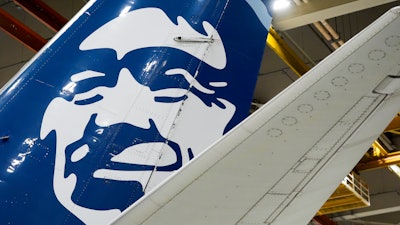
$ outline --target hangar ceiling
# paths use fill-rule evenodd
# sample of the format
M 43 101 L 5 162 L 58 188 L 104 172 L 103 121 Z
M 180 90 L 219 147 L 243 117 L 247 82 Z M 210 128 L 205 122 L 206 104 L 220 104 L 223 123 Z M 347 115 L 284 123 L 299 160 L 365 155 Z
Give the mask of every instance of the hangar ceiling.
M 400 4 L 400 1 L 386 0 L 333 0 L 329 1 L 313 0 L 291 0 L 291 8 L 284 12 L 277 12 L 273 23 L 278 34 L 300 59 L 310 67 L 318 63 L 335 50 L 335 41 L 339 47 L 342 43 L 338 40 L 345 42 L 389 9 Z M 368 185 L 370 190 L 371 205 L 370 207 L 326 215 L 330 222 L 312 221 L 311 224 L 329 224 L 350 225 L 355 224 L 400 225 L 400 175 L 390 171 L 386 166 L 380 169 L 360 170 L 359 174 Z M 291 68 L 269 48 L 266 48 L 254 96 L 255 103 L 262 104 L 268 101 L 298 78 Z M 13 38 L 5 32 L 0 31 L 0 86 L 2 86 L 34 55 L 34 51 Z M 36 32 L 47 41 L 55 34 L 54 29 L 50 29 L 26 11 L 13 0 L 0 0 L 0 9 L 8 13 Z M 88 1 L 82 0 L 70 0 L 66 1 L 50 0 L 43 1 L 68 20 Z M 400 146 L 400 136 L 395 133 L 389 133 L 385 135 L 388 137 L 390 151 L 396 152 Z M 322 25 L 326 30 L 325 22 L 339 35 L 330 40 L 325 37 L 317 25 Z

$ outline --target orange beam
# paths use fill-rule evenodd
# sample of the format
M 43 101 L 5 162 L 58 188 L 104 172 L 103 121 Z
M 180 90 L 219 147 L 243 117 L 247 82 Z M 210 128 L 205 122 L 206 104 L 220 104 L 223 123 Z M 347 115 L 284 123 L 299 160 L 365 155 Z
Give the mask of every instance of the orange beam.
M 392 153 L 387 156 L 387 157 L 379 159 L 366 162 L 361 162 L 356 166 L 356 170 L 359 171 L 367 170 L 372 169 L 382 168 L 387 167 L 394 164 L 400 164 L 400 153 Z
M 49 27 L 51 29 L 56 32 L 60 30 L 67 22 L 68 20 L 45 3 L 43 1 L 39 0 L 14 0 L 14 2 L 24 9 L 33 16 Z
M 22 23 L 0 8 L 0 28 L 4 30 L 7 33 L 19 41 L 33 51 L 38 51 L 46 44 L 47 40 L 42 37 L 38 34 Z
M 333 221 L 328 217 L 324 215 L 320 215 L 322 216 L 316 216 L 314 217 L 314 221 L 315 221 L 321 225 L 339 225 Z

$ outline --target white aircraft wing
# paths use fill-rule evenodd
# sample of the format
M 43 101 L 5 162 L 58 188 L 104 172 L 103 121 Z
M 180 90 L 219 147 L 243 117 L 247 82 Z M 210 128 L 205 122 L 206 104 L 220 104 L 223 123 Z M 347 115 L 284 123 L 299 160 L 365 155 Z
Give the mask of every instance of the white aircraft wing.
M 205 224 L 210 225 L 256 225 L 265 224 L 276 225 L 307 224 L 346 175 L 355 165 L 372 143 L 400 109 L 400 7 L 391 10 L 331 55 L 308 73 L 223 137 L 190 163 L 123 213 L 113 224 L 118 225 L 136 224 L 151 225 Z

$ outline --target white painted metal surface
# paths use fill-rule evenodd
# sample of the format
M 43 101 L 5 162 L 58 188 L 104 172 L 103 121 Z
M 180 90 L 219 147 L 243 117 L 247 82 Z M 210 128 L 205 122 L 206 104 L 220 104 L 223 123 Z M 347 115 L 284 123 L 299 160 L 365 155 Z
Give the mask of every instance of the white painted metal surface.
M 400 92 L 400 76 L 390 76 L 392 75 L 388 76 L 378 85 L 374 91 L 381 94 L 392 94 Z
M 129 208 L 113 224 L 117 225 L 134 224 L 154 225 L 159 224 L 235 224 L 248 225 L 269 224 L 274 225 L 307 224 L 340 182 L 352 168 L 387 124 L 400 109 L 400 94 L 385 95 L 373 92 L 400 61 L 400 8 L 394 8 L 334 53 L 246 120 L 226 135 L 207 150 L 136 204 Z
M 340 0 L 330 1 L 312 0 L 308 0 L 306 4 L 302 4 L 298 6 L 290 8 L 282 12 L 277 12 L 274 18 L 273 24 L 275 28 L 282 31 L 291 29 L 309 24 L 315 22 L 348 14 L 388 3 L 394 2 L 397 0 Z

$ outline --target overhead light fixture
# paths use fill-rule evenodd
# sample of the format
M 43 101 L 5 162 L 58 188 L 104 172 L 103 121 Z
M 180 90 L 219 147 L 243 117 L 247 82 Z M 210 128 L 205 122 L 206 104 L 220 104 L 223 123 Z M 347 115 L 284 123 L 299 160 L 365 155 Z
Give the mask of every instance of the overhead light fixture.
M 275 0 L 272 5 L 272 9 L 275 11 L 279 11 L 287 8 L 291 5 L 290 4 L 289 0 Z

